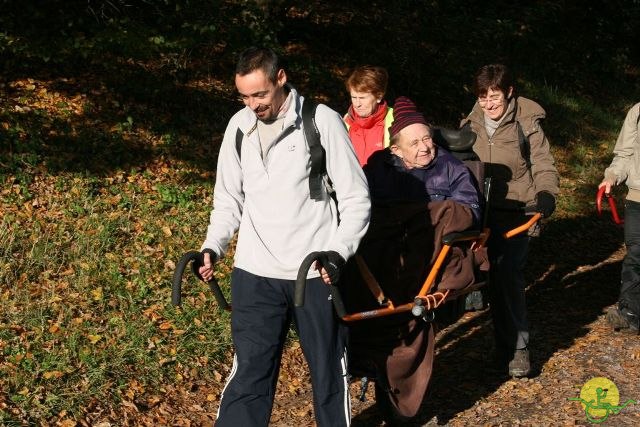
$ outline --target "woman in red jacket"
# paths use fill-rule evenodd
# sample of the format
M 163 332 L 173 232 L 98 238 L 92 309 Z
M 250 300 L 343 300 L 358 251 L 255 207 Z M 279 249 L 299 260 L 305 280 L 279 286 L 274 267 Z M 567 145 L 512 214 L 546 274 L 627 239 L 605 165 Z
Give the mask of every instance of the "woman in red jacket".
M 375 152 L 389 146 L 389 128 L 393 119 L 393 109 L 389 107 L 384 99 L 387 87 L 388 73 L 383 67 L 365 65 L 355 69 L 346 81 L 346 87 L 350 94 L 351 104 L 344 120 L 349 130 L 349 135 L 353 144 L 356 154 L 361 166 L 365 165 L 370 155 Z

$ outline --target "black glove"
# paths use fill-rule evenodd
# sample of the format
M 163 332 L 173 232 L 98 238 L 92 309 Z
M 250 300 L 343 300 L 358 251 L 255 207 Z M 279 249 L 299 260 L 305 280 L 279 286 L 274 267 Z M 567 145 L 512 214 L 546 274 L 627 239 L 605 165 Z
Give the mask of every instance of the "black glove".
M 216 253 L 212 250 L 208 248 L 204 248 L 198 257 L 194 259 L 191 265 L 192 271 L 199 280 L 204 281 L 202 277 L 199 272 L 200 267 L 204 266 L 204 254 L 206 253 L 210 254 L 211 265 L 215 264 L 217 257 Z
M 328 275 L 332 285 L 336 285 L 339 281 L 341 272 L 346 263 L 340 254 L 334 251 L 319 252 L 318 261 L 321 265 L 326 271 Z
M 536 208 L 537 212 L 541 213 L 543 217 L 547 218 L 554 212 L 556 205 L 556 201 L 554 196 L 550 193 L 546 191 L 541 191 L 536 194 Z

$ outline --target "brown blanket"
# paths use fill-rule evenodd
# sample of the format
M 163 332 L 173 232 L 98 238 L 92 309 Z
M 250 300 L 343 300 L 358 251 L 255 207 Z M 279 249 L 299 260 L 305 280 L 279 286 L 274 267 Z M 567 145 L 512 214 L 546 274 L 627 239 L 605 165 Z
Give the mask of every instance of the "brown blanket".
M 473 252 L 468 244 L 463 243 L 452 247 L 436 286 L 438 290 L 449 290 L 461 289 L 474 283 L 474 271 L 477 266 L 483 271 L 487 271 L 489 267 L 488 256 L 486 247 Z M 442 247 L 442 239 L 445 235 L 466 230 L 472 225 L 472 212 L 467 206 L 448 200 L 440 202 L 429 202 L 428 207 L 431 223 L 434 228 L 434 248 L 430 264 L 433 264 Z
M 370 227 L 358 251 L 387 297 L 397 305 L 412 301 L 419 290 L 442 246 L 441 240 L 444 235 L 469 228 L 472 224 L 472 215 L 469 208 L 451 201 L 445 201 L 426 204 L 397 204 L 392 206 L 374 207 Z M 386 317 L 349 323 L 350 337 L 350 370 L 355 376 L 371 375 L 374 370 L 379 385 L 388 393 L 389 399 L 400 414 L 409 417 L 416 415 L 424 398 L 431 377 L 434 354 L 434 329 L 432 324 L 414 318 L 409 312 Z M 477 255 L 464 244 L 453 247 L 437 280 L 437 290 L 460 289 L 474 283 L 474 267 L 486 259 L 486 251 Z M 367 311 L 378 308 L 377 302 L 365 284 L 355 263 L 350 261 L 342 285 L 343 296 L 349 312 Z

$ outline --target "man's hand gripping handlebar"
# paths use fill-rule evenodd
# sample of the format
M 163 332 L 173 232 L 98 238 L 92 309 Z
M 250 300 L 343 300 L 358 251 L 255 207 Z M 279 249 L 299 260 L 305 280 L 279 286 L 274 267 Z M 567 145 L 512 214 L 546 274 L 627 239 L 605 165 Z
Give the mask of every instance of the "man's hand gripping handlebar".
M 181 299 L 182 277 L 188 264 L 193 261 L 191 268 L 194 274 L 201 280 L 207 282 L 221 310 L 231 311 L 231 307 L 226 300 L 215 278 L 212 275 L 209 281 L 205 281 L 199 273 L 199 268 L 205 264 L 204 257 L 205 253 L 209 254 L 211 263 L 214 263 L 217 257 L 215 253 L 210 249 L 204 249 L 202 252 L 192 251 L 187 252 L 180 260 L 174 272 L 172 284 L 172 304 L 175 306 L 181 306 Z
M 328 271 L 332 267 L 329 265 L 323 265 L 323 264 L 331 261 L 330 256 L 328 259 L 326 252 L 312 252 L 303 260 L 299 269 L 294 290 L 294 303 L 295 307 L 300 307 L 304 306 L 305 300 L 306 281 L 308 270 L 313 264 L 317 262 Z M 331 297 L 336 313 L 339 318 L 343 318 L 347 314 L 338 288 L 333 280 L 332 280 L 331 284 L 328 284 Z

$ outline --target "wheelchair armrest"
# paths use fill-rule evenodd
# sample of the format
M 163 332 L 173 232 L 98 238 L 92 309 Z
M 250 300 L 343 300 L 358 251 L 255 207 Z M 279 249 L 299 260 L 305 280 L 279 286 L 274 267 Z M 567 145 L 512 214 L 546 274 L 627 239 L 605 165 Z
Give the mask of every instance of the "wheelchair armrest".
M 442 239 L 442 243 L 450 246 L 455 243 L 463 241 L 476 240 L 481 236 L 481 230 L 466 230 L 468 231 L 450 233 L 443 236 Z

